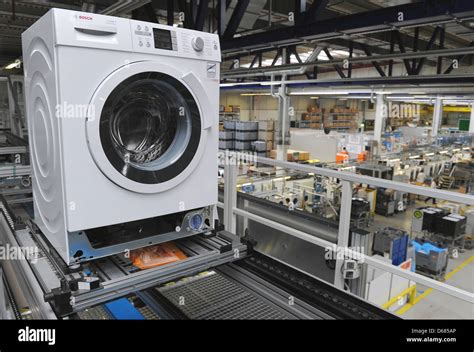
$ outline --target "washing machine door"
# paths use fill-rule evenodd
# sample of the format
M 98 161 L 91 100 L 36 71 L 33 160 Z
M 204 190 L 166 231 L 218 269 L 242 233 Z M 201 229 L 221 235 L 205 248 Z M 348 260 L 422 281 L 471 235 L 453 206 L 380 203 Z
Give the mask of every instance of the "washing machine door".
M 89 149 L 98 167 L 111 181 L 128 190 L 140 193 L 157 193 L 171 189 L 188 177 L 197 166 L 203 155 L 209 130 L 213 123 L 213 113 L 206 95 L 205 88 L 194 74 L 181 72 L 168 65 L 148 61 L 129 64 L 117 70 L 104 80 L 91 99 L 91 107 L 86 126 Z

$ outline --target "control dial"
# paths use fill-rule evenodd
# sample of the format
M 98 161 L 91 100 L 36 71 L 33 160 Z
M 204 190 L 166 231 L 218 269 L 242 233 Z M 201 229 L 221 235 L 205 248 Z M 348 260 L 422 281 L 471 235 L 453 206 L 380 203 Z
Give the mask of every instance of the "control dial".
M 192 40 L 192 46 L 195 51 L 199 52 L 203 51 L 204 47 L 204 41 L 202 37 L 194 37 Z

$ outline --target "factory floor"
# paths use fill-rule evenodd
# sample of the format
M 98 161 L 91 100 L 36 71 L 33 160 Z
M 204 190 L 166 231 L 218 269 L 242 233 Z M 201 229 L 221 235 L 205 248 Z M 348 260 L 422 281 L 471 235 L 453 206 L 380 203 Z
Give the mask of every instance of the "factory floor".
M 407 305 L 396 313 L 404 319 L 474 319 L 474 305 L 452 297 L 448 295 L 417 284 L 417 294 L 414 305 Z M 457 258 L 449 258 L 447 272 L 444 279 L 444 282 L 455 287 L 474 293 L 474 250 L 465 249 L 464 252 L 460 252 Z M 399 213 L 389 217 L 375 215 L 374 222 L 371 230 L 377 230 L 388 226 L 404 230 L 410 233 L 411 222 L 414 209 L 425 206 L 424 202 L 417 201 L 416 204 L 410 205 L 405 212 Z

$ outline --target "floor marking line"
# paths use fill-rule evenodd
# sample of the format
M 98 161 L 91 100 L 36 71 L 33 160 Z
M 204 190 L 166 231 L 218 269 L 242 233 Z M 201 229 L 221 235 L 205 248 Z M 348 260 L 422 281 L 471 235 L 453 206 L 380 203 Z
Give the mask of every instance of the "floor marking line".
M 413 304 L 407 304 L 403 307 L 395 312 L 397 315 L 401 315 L 405 313 L 409 310 L 416 304 L 420 301 L 428 296 L 433 290 L 433 288 L 430 288 L 420 295 L 416 297 Z M 447 281 L 448 280 L 457 273 L 472 262 L 474 261 L 474 256 L 472 256 L 466 260 L 451 271 L 447 274 L 445 276 L 443 281 Z

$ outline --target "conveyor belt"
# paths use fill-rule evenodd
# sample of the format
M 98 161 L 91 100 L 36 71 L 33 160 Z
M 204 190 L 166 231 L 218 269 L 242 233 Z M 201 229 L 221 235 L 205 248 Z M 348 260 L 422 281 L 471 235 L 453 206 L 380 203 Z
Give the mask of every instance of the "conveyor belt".
M 170 286 L 166 286 L 159 289 L 160 293 L 176 306 L 181 309 L 186 316 L 191 319 L 292 319 L 296 318 L 278 307 L 228 279 L 219 273 L 212 272 L 202 277 L 195 278 L 189 282 L 183 282 Z
M 341 291 L 332 286 L 289 267 L 261 254 L 256 253 L 239 261 L 220 266 L 211 271 L 186 279 L 149 290 L 143 300 L 164 319 L 325 319 L 395 319 L 395 316 L 352 295 Z
M 364 301 L 361 299 L 349 293 L 344 292 L 322 281 L 307 275 L 286 265 L 261 254 L 256 253 L 234 264 L 230 264 L 231 267 L 235 266 L 247 272 L 247 275 L 254 275 L 265 281 L 271 282 L 275 286 L 298 299 L 336 319 L 398 319 L 393 314 Z

